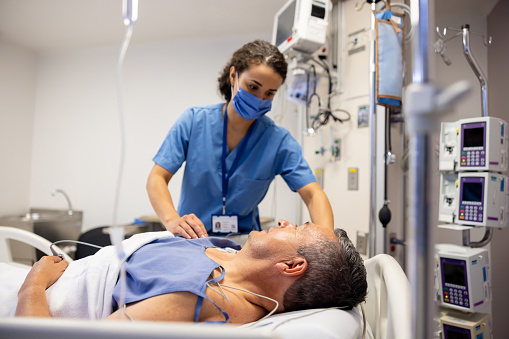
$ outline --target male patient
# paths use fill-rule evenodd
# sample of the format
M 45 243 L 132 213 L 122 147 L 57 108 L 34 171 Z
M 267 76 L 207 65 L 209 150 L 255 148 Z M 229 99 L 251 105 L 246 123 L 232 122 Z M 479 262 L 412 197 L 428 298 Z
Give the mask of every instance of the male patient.
M 267 231 L 251 231 L 245 246 L 237 251 L 225 251 L 223 247 L 238 248 L 236 244 L 224 238 L 205 238 L 188 240 L 176 237 L 169 237 L 152 241 L 135 250 L 124 263 L 127 279 L 124 307 L 119 304 L 120 287 L 117 281 L 112 294 L 112 306 L 104 316 L 108 319 L 130 318 L 134 320 L 206 322 L 225 322 L 240 324 L 256 321 L 274 309 L 278 301 L 277 312 L 314 308 L 339 307 L 350 309 L 365 300 L 367 289 L 366 273 L 363 261 L 344 231 L 339 229 L 333 230 L 310 223 L 297 227 L 287 221 L 280 220 L 278 226 Z M 65 308 L 75 305 L 65 305 L 66 300 L 60 302 L 65 311 L 52 312 L 52 299 L 47 296 L 47 289 L 58 288 L 53 294 L 64 293 L 64 289 L 72 289 L 81 284 L 81 275 L 73 273 L 75 282 L 71 284 L 57 285 L 60 276 L 64 280 L 69 263 L 57 257 L 43 257 L 28 274 L 18 293 L 17 316 L 73 316 L 73 310 L 66 313 Z M 69 269 L 76 263 L 88 258 L 71 262 Z

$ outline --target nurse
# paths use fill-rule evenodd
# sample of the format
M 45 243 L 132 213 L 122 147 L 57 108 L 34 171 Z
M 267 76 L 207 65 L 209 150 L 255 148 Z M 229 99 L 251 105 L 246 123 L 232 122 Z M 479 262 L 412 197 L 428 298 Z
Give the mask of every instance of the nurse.
M 205 237 L 209 234 L 224 235 L 231 233 L 248 233 L 253 230 L 260 230 L 258 206 L 276 175 L 281 175 L 292 191 L 298 192 L 308 209 L 313 223 L 333 229 L 333 213 L 328 199 L 318 184 L 307 162 L 303 157 L 301 147 L 286 129 L 278 126 L 265 114 L 270 111 L 273 98 L 286 78 L 287 64 L 284 57 L 276 47 L 265 41 L 257 40 L 246 44 L 235 52 L 218 78 L 219 90 L 226 102 L 213 105 L 192 107 L 186 110 L 171 128 L 154 159 L 154 164 L 147 181 L 147 189 L 150 201 L 157 215 L 168 231 L 189 238 Z M 178 210 L 174 206 L 167 184 L 185 161 L 183 178 Z

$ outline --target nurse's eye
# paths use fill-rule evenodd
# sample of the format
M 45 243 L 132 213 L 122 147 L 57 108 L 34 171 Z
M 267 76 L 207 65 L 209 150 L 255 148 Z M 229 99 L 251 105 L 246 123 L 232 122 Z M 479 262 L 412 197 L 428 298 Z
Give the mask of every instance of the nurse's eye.
M 248 86 L 251 90 L 256 91 L 258 88 L 258 86 L 251 84 L 248 85 Z
M 269 97 L 274 97 L 276 93 L 277 92 L 269 91 L 265 93 L 267 94 L 266 95 Z

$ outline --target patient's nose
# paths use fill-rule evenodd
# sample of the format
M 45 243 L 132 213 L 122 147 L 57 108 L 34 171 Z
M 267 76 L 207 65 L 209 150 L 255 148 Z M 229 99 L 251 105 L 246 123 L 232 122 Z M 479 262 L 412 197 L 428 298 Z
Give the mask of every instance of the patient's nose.
M 293 224 L 286 220 L 279 220 L 278 223 L 278 227 L 280 228 L 284 228 L 289 226 L 294 227 L 296 227 Z

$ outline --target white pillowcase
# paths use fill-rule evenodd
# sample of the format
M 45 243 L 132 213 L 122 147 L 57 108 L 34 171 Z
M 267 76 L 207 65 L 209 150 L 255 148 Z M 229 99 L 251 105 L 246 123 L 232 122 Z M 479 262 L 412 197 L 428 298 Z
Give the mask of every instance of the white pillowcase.
M 362 314 L 359 307 L 352 310 L 348 311 L 337 309 L 314 309 L 282 313 L 274 315 L 258 323 L 253 323 L 244 325 L 240 327 L 262 328 L 273 332 L 282 338 L 287 339 L 310 338 L 333 339 L 362 339 L 363 323 Z M 366 323 L 366 339 L 372 339 L 373 337 L 369 324 Z

